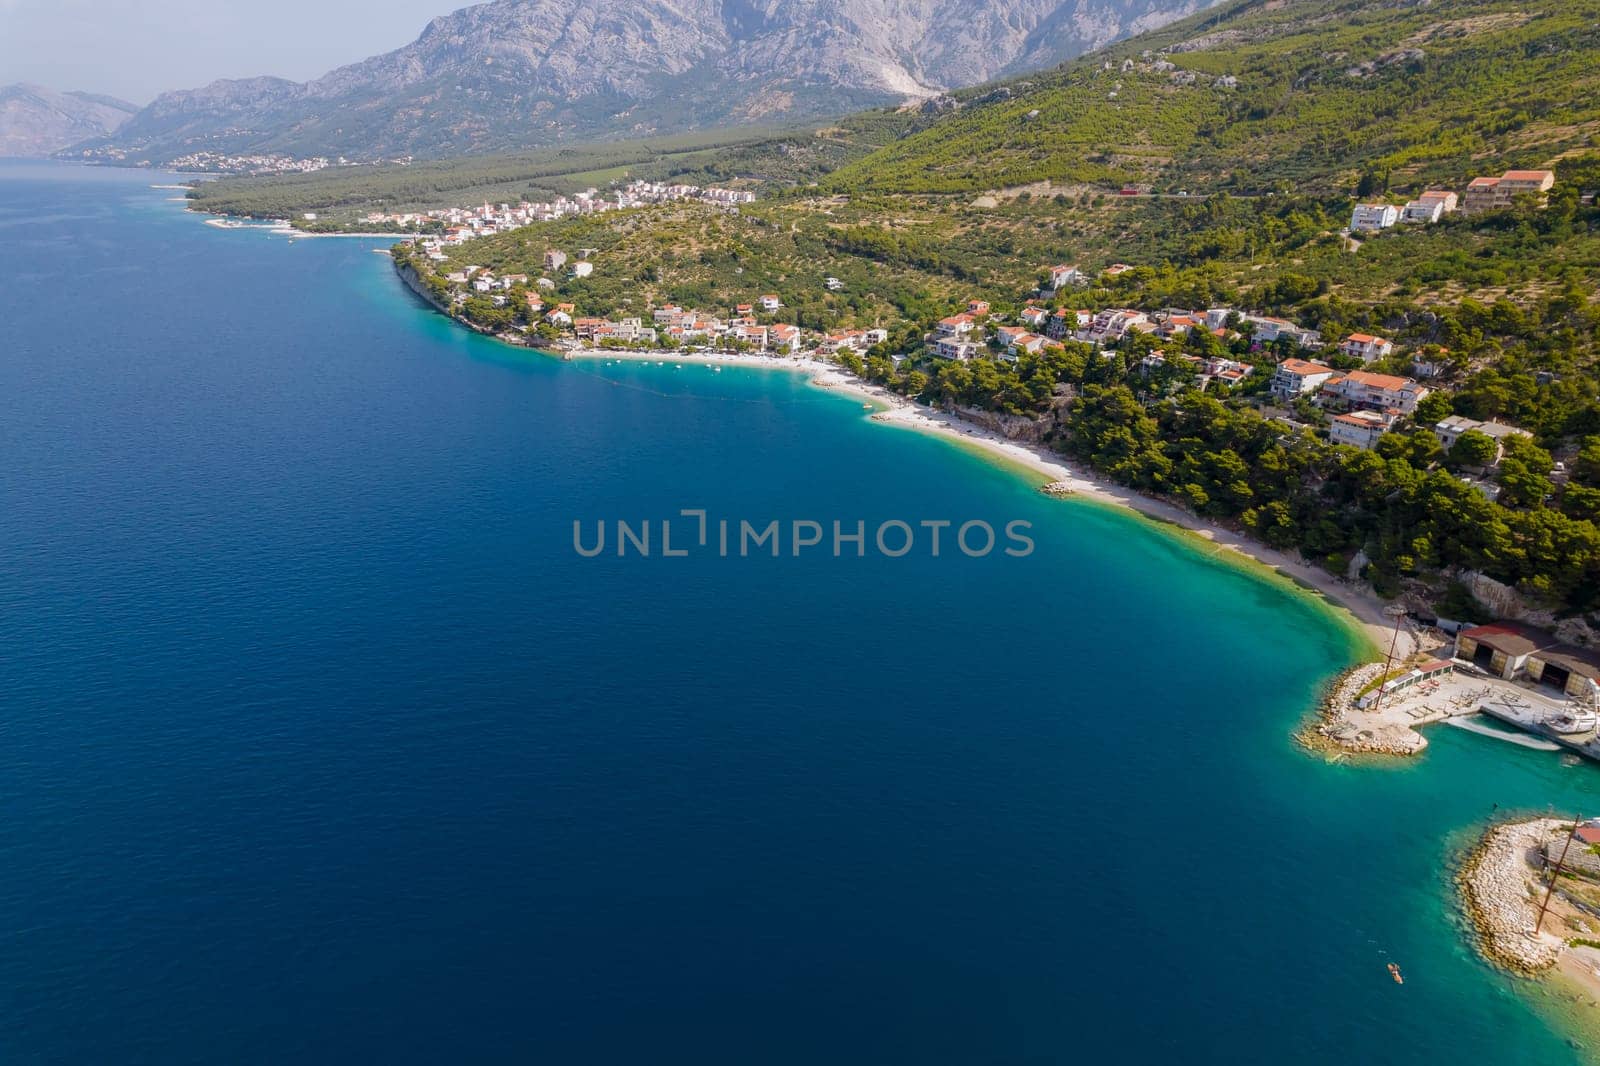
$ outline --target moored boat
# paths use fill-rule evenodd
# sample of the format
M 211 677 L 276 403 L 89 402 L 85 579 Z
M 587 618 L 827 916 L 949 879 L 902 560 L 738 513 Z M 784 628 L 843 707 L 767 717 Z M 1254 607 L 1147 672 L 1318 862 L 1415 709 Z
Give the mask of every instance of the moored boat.
M 1561 735 L 1576 735 L 1594 731 L 1600 723 L 1600 714 L 1589 708 L 1568 708 L 1546 720 L 1547 726 L 1554 732 Z

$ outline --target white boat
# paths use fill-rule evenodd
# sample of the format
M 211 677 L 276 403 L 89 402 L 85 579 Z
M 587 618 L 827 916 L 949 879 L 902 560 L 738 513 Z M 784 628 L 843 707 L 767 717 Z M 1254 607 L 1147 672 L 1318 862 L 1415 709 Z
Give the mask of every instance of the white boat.
M 1568 708 L 1546 720 L 1546 725 L 1554 732 L 1561 735 L 1575 735 L 1594 731 L 1600 723 L 1600 714 L 1591 709 L 1580 709 Z

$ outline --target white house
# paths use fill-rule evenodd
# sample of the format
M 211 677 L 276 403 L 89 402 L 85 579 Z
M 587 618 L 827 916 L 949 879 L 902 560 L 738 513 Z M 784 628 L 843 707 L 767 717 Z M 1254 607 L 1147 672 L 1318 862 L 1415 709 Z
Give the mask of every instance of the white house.
M 766 350 L 768 334 L 767 327 L 753 324 L 743 323 L 736 326 L 733 331 L 736 338 L 761 350 Z
M 1494 463 L 1498 463 L 1503 454 L 1505 440 L 1513 436 L 1531 439 L 1533 435 L 1525 430 L 1506 424 L 1490 421 L 1480 421 L 1461 416 L 1452 416 L 1436 424 L 1433 431 L 1441 446 L 1448 450 L 1467 432 L 1476 432 L 1493 439 L 1497 447 Z
M 1352 212 L 1350 228 L 1353 232 L 1373 232 L 1393 227 L 1398 222 L 1400 213 L 1398 208 L 1387 204 L 1357 204 Z
M 1302 347 L 1318 347 L 1321 343 L 1321 336 L 1318 331 L 1304 328 L 1289 320 L 1270 316 L 1247 314 L 1241 317 L 1243 321 L 1254 325 L 1253 339 L 1265 343 L 1271 343 L 1281 338 L 1290 339 Z
M 1200 366 L 1200 383 L 1202 388 L 1208 380 L 1215 380 L 1230 386 L 1240 383 L 1252 373 L 1253 369 L 1251 365 L 1223 357 L 1215 357 L 1205 360 Z
M 1287 359 L 1277 366 L 1270 383 L 1270 390 L 1273 396 L 1281 400 L 1289 400 L 1312 392 L 1319 388 L 1337 373 L 1332 367 L 1300 359 Z
M 654 344 L 659 339 L 656 328 L 644 326 L 640 318 L 634 317 L 615 322 L 605 322 L 591 333 L 595 339 L 611 339 L 629 342 L 648 342 Z
M 1447 190 L 1428 190 L 1406 204 L 1401 213 L 1401 221 L 1408 223 L 1435 223 L 1445 214 L 1455 212 L 1459 199 L 1455 192 Z
M 774 294 L 766 294 L 759 297 L 759 302 L 763 311 L 771 313 L 780 310 L 783 306 L 779 297 Z
M 1069 286 L 1081 286 L 1087 284 L 1088 278 L 1076 265 L 1059 265 L 1051 268 L 1049 274 L 1049 288 L 1053 291 L 1058 291 Z
M 1012 339 L 1007 346 L 1009 351 L 1013 353 L 1023 353 L 1036 354 L 1042 350 L 1046 341 L 1045 337 L 1029 332 L 1024 332 Z
M 1277 317 L 1245 313 L 1237 315 L 1239 322 L 1252 324 L 1254 340 L 1263 343 L 1271 343 L 1281 338 L 1290 339 L 1302 347 L 1311 348 L 1320 347 L 1322 337 L 1318 331 L 1301 327 L 1292 321 Z M 1205 326 L 1212 331 L 1227 328 L 1228 315 L 1236 313 L 1230 308 L 1211 308 L 1206 311 L 1204 317 Z
M 1097 313 L 1087 327 L 1079 330 L 1078 339 L 1108 347 L 1115 344 L 1129 331 L 1152 325 L 1146 313 L 1130 309 L 1108 309 Z
M 979 346 L 973 342 L 953 336 L 939 338 L 935 346 L 935 355 L 941 358 L 960 360 L 969 360 L 979 351 Z
M 780 324 L 771 327 L 770 332 L 771 345 L 775 350 L 797 351 L 800 346 L 801 336 L 799 328 L 792 325 Z
M 1394 422 L 1393 416 L 1377 411 L 1361 410 L 1336 416 L 1330 423 L 1329 438 L 1332 443 L 1350 445 L 1369 450 Z
M 952 337 L 963 338 L 969 335 L 974 327 L 975 322 L 971 314 L 961 313 L 943 319 L 938 323 L 937 332 L 940 337 Z
M 1367 363 L 1389 356 L 1394 350 L 1394 342 L 1381 337 L 1360 333 L 1352 333 L 1342 343 L 1339 350 L 1343 354 L 1361 359 Z
M 1410 415 L 1417 403 L 1431 391 L 1410 378 L 1359 371 L 1351 371 L 1343 375 L 1327 380 L 1321 388 L 1324 396 L 1342 400 L 1352 407 L 1383 411 L 1391 410 Z

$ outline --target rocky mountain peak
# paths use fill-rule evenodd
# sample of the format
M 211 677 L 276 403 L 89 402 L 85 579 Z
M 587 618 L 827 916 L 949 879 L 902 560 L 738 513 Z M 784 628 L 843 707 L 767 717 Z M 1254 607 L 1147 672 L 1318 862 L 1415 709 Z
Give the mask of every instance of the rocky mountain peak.
M 1057 63 L 1139 29 L 1185 15 L 1201 5 L 1197 0 L 491 0 L 431 20 L 411 45 L 343 67 L 302 85 L 271 78 L 221 82 L 196 90 L 165 94 L 104 145 L 156 162 L 197 148 L 370 158 L 403 154 L 435 155 L 520 148 L 559 140 L 662 133 L 820 116 L 973 84 L 1013 71 Z

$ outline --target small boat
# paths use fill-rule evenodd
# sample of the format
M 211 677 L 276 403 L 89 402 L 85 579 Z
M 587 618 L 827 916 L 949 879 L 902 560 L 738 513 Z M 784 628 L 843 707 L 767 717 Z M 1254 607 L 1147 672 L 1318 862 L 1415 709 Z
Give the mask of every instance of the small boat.
M 862 406 L 863 410 L 873 410 L 874 406 L 869 403 L 863 403 Z
M 1571 735 L 1592 732 L 1600 722 L 1600 717 L 1594 710 L 1569 708 L 1547 719 L 1546 723 L 1551 730 L 1560 735 Z
M 1388 963 L 1387 968 L 1391 976 L 1395 983 L 1403 985 L 1404 981 L 1399 967 L 1394 963 Z

